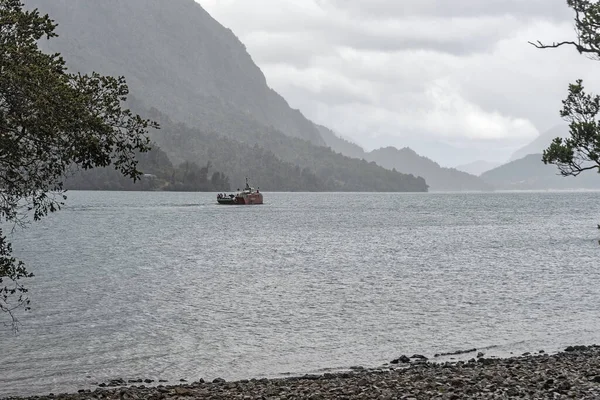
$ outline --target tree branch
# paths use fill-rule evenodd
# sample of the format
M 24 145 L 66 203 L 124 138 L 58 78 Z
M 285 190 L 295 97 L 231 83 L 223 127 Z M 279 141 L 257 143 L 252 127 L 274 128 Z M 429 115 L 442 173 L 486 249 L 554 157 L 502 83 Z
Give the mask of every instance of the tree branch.
M 569 45 L 573 46 L 581 53 L 597 53 L 597 50 L 584 47 L 580 44 L 573 41 L 554 42 L 550 45 L 546 45 L 539 41 L 536 43 L 528 41 L 528 43 L 539 49 L 556 48 L 560 47 L 564 45 Z
M 600 169 L 600 167 L 596 165 L 587 167 L 582 167 L 575 165 L 563 165 L 557 164 L 561 175 L 566 177 L 567 176 L 573 176 L 575 177 L 585 171 L 595 169 Z

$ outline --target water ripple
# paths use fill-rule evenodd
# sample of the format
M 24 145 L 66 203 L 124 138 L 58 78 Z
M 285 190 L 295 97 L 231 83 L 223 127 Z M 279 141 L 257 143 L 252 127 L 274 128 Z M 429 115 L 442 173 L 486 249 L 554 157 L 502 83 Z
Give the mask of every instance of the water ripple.
M 600 286 L 598 230 L 594 228 L 600 209 L 599 193 L 393 194 L 319 193 L 265 193 L 268 203 L 260 207 L 219 207 L 212 194 L 70 192 L 67 208 L 15 235 L 15 250 L 37 276 L 30 281 L 33 310 L 22 318 L 23 327 L 18 337 L 0 330 L 0 396 L 38 394 L 73 390 L 113 378 L 211 379 L 220 376 L 227 379 L 317 372 L 356 365 L 377 366 L 404 353 L 432 354 L 475 347 L 489 354 L 505 355 L 518 351 L 555 350 L 567 344 L 598 342 Z

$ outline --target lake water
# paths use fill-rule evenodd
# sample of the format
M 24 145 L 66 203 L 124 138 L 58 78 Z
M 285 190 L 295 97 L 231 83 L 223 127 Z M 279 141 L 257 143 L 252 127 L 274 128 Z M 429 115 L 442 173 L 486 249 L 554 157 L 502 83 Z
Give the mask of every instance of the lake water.
M 493 356 L 536 350 L 556 351 L 567 345 L 600 343 L 600 230 L 600 192 L 422 194 L 265 193 L 266 205 L 241 207 L 216 206 L 215 194 L 179 193 L 71 192 L 65 209 L 13 236 L 15 252 L 37 276 L 28 282 L 33 310 L 20 315 L 23 326 L 16 337 L 5 327 L 0 327 L 0 396 L 56 393 L 92 387 L 92 383 L 117 378 L 187 379 L 244 378 L 311 373 L 357 365 L 376 367 L 402 354 L 432 354 L 476 347 Z

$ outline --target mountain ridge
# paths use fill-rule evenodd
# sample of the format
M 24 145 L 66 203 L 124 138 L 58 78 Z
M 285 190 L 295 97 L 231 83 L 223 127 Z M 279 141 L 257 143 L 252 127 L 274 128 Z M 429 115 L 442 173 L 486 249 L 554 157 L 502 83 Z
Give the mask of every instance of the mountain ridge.
M 390 146 L 367 152 L 361 147 L 337 135 L 331 130 L 322 126 L 318 126 L 322 137 L 331 149 L 345 155 L 370 161 L 375 162 L 385 168 L 423 177 L 432 191 L 485 191 L 492 190 L 492 187 L 475 176 L 454 168 L 448 168 L 442 167 L 434 161 L 417 153 L 412 149 L 408 147 L 400 149 Z
M 471 163 L 463 164 L 459 165 L 454 168 L 458 170 L 472 175 L 479 176 L 485 172 L 503 165 L 500 163 L 491 162 L 483 160 L 477 160 Z
M 481 177 L 484 181 L 500 190 L 545 190 L 560 189 L 564 190 L 575 189 L 600 189 L 600 176 L 591 172 L 582 174 L 576 177 L 564 177 L 560 175 L 557 166 L 553 165 L 547 165 L 542 162 L 542 154 L 530 154 L 520 159 L 508 163 L 489 171 L 485 172 Z
M 267 127 L 271 126 L 289 136 L 299 137 L 318 145 L 325 145 L 317 129 L 301 112 L 290 107 L 285 99 L 267 85 L 265 76 L 252 59 L 245 46 L 230 29 L 224 27 L 193 0 L 179 0 L 167 2 L 160 0 L 77 0 L 65 1 L 25 0 L 27 8 L 37 8 L 58 22 L 57 32 L 60 37 L 39 43 L 43 49 L 63 54 L 70 69 L 86 73 L 94 71 L 109 75 L 124 75 L 131 88 L 148 108 L 156 107 L 181 122 L 206 128 L 211 127 L 211 115 L 221 113 L 223 107 L 236 110 L 239 115 Z M 243 132 L 237 129 L 227 133 L 243 140 Z
M 419 175 L 424 177 L 432 191 L 488 191 L 493 189 L 492 187 L 477 177 L 453 168 L 444 168 L 434 161 L 426 157 L 418 155 L 415 151 L 407 147 L 400 149 L 390 146 L 378 149 L 367 154 L 367 159 L 374 161 L 384 167 L 397 170 L 404 173 L 414 173 L 419 170 Z
M 560 125 L 557 125 L 541 134 L 531 142 L 514 152 L 509 159 L 509 162 L 515 161 L 531 154 L 541 154 L 550 145 L 554 138 L 559 137 L 565 138 L 569 136 L 569 128 L 565 123 Z
M 276 175 L 279 186 L 275 188 L 267 183 L 260 183 L 260 187 L 266 190 L 302 190 L 302 187 L 310 187 L 310 191 L 370 191 L 425 192 L 428 188 L 426 181 L 422 178 L 386 169 L 373 163 L 348 157 L 335 153 L 328 148 L 314 145 L 307 141 L 281 135 L 274 131 L 266 132 L 253 143 L 240 142 L 218 134 L 205 132 L 197 128 L 191 128 L 182 123 L 175 123 L 157 109 L 144 110 L 134 103 L 133 108 L 161 124 L 161 129 L 149 131 L 151 138 L 171 157 L 179 163 L 183 160 L 192 161 L 197 158 L 203 162 L 210 161 L 216 169 L 228 175 L 232 183 L 242 181 L 247 173 L 252 176 L 253 181 L 260 181 L 262 177 Z M 291 176 L 295 174 L 307 179 L 304 186 L 300 186 L 293 178 L 285 182 L 278 174 L 279 170 L 287 171 L 284 176 Z M 295 172 L 288 167 L 295 166 Z

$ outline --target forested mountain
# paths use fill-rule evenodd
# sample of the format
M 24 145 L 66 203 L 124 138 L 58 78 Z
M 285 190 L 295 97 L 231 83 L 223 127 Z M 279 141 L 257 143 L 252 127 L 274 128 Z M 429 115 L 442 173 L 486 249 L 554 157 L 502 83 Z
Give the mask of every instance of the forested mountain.
M 530 143 L 515 152 L 508 163 L 487 171 L 479 177 L 498 190 L 549 190 L 556 189 L 560 190 L 577 189 L 600 189 L 600 175 L 591 171 L 575 177 L 562 177 L 556 165 L 545 165 L 542 161 L 542 152 L 550 145 L 554 138 L 559 137 L 565 138 L 569 136 L 569 127 L 565 124 L 556 126 L 548 131 L 543 133 Z
M 333 150 L 348 156 L 372 161 L 385 168 L 396 170 L 400 172 L 422 176 L 426 181 L 431 191 L 480 191 L 491 190 L 491 187 L 476 176 L 451 168 L 444 168 L 430 159 L 419 155 L 410 148 L 397 149 L 393 147 L 378 149 L 371 152 L 365 152 L 361 147 L 338 136 L 331 130 L 322 126 L 318 126 L 322 136 L 328 146 Z
M 316 127 L 297 110 L 291 109 L 285 100 L 268 86 L 264 75 L 252 60 L 245 47 L 231 31 L 218 23 L 195 0 L 24 0 L 27 8 L 38 8 L 57 21 L 59 38 L 39 43 L 43 49 L 63 54 L 71 70 L 87 73 L 94 71 L 113 76 L 125 76 L 131 89 L 142 101 L 146 107 L 156 107 L 177 121 L 209 131 L 213 130 L 243 140 L 247 137 L 246 127 L 271 127 L 286 135 L 302 138 L 319 145 L 325 144 Z
M 363 148 L 355 144 L 336 135 L 333 131 L 326 127 L 321 125 L 316 125 L 320 133 L 327 146 L 331 148 L 334 151 L 342 154 L 346 156 L 354 158 L 363 159 L 367 156 Z
M 375 150 L 366 155 L 366 159 L 374 161 L 378 164 L 387 168 L 393 168 L 404 173 L 418 173 L 425 178 L 432 191 L 483 191 L 492 190 L 492 187 L 476 176 L 451 168 L 444 168 L 430 159 L 419 155 L 410 148 L 397 149 L 393 147 L 388 147 Z
M 172 164 L 167 155 L 154 143 L 150 152 L 137 154 L 136 158 L 139 162 L 138 169 L 144 173 L 141 179 L 135 182 L 124 176 L 115 169 L 110 167 L 87 170 L 73 170 L 67 175 L 64 183 L 67 190 L 148 190 L 173 191 L 230 191 L 229 177 L 222 173 L 213 169 L 210 161 L 200 165 L 195 162 L 187 161 L 176 167 Z
M 272 130 L 267 130 L 263 133 L 257 132 L 252 142 L 244 143 L 214 133 L 210 133 L 172 121 L 169 117 L 155 109 L 144 111 L 135 107 L 136 111 L 160 123 L 162 129 L 151 131 L 151 138 L 176 162 L 187 160 L 208 160 L 218 170 L 229 176 L 232 185 L 243 185 L 245 177 L 249 176 L 253 182 L 263 190 L 292 191 L 409 191 L 419 192 L 427 191 L 427 184 L 423 178 L 413 176 L 386 169 L 371 162 L 351 158 L 335 153 L 328 148 L 314 145 L 304 140 L 288 137 Z
M 591 171 L 582 174 L 576 177 L 564 177 L 559 174 L 558 168 L 554 165 L 545 165 L 541 160 L 543 154 L 531 154 L 489 171 L 481 175 L 481 178 L 488 183 L 498 189 L 505 190 L 535 190 L 558 189 L 600 189 L 600 174 Z

